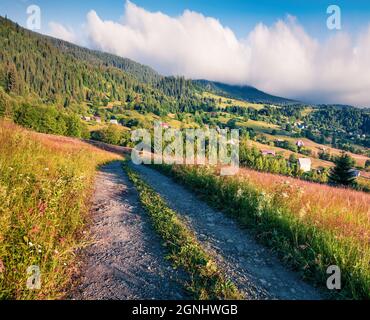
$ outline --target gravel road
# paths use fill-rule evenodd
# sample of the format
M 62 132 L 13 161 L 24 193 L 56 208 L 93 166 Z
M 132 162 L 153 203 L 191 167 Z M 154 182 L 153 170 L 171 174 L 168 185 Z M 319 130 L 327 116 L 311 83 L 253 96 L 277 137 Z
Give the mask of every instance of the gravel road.
M 83 250 L 83 270 L 71 297 L 72 299 L 87 300 L 121 300 L 146 299 L 151 300 L 170 299 L 174 300 L 181 299 L 190 299 L 181 282 L 186 281 L 186 276 L 178 271 L 173 270 L 170 264 L 165 258 L 166 253 L 161 244 L 161 240 L 152 228 L 148 216 L 140 206 L 138 195 L 134 187 L 123 170 L 121 162 L 117 161 L 109 164 L 102 168 L 96 180 L 93 201 L 91 234 L 94 241 L 87 249 Z
M 156 190 L 167 202 L 172 209 L 177 211 L 187 225 L 193 230 L 205 249 L 213 255 L 218 263 L 247 299 L 286 299 L 315 300 L 322 299 L 323 295 L 316 289 L 302 281 L 296 273 L 287 269 L 270 250 L 258 244 L 249 232 L 240 228 L 235 221 L 220 212 L 216 211 L 200 200 L 193 194 L 167 177 L 154 170 L 142 165 L 138 166 L 131 164 L 132 168 L 142 175 L 144 180 Z

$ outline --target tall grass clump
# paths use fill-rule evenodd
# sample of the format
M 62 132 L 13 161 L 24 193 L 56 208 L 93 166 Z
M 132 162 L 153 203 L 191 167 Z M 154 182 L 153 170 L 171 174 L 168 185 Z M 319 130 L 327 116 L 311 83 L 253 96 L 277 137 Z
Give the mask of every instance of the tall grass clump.
M 306 182 L 300 180 L 243 169 L 237 177 L 219 177 L 217 168 L 194 166 L 167 166 L 163 165 L 156 168 L 179 181 L 213 205 L 235 218 L 241 224 L 254 230 L 258 239 L 265 244 L 275 249 L 282 259 L 301 273 L 305 279 L 323 288 L 326 288 L 326 281 L 329 276 L 326 272 L 329 266 L 336 265 L 340 267 L 342 284 L 342 290 L 329 292 L 332 298 L 370 299 L 370 261 L 369 234 L 370 230 L 369 213 L 370 195 L 348 189 L 342 189 Z
M 92 183 L 98 165 L 117 158 L 116 156 L 92 147 L 78 140 L 68 138 L 39 134 L 25 130 L 3 119 L 0 123 L 0 299 L 52 299 L 61 297 L 70 281 L 73 270 L 74 250 L 79 247 L 82 230 L 85 220 Z M 27 273 L 27 269 L 32 266 L 37 266 L 41 273 L 41 289 L 30 291 L 26 284 L 32 274 Z
M 204 250 L 189 230 L 179 219 L 177 215 L 153 189 L 143 182 L 139 175 L 127 166 L 125 167 L 130 179 L 134 184 L 138 191 L 141 203 L 148 213 L 155 229 L 162 238 L 165 245 L 169 253 L 169 258 L 176 267 L 180 267 L 188 273 L 190 277 L 190 282 L 187 288 L 193 295 L 195 299 L 208 300 L 241 299 L 242 295 L 238 291 L 234 284 L 225 277 L 212 259 Z

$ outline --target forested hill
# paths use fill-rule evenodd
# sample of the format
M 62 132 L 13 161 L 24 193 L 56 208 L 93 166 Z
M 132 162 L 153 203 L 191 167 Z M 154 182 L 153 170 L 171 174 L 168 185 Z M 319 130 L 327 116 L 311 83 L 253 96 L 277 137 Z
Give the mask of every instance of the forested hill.
M 63 104 L 66 108 L 70 103 L 84 101 L 97 105 L 106 103 L 110 101 L 135 102 L 140 107 L 146 107 L 150 111 L 172 111 L 202 103 L 197 101 L 195 88 L 191 80 L 185 80 L 184 78 L 162 77 L 153 70 L 130 60 L 78 47 L 25 29 L 7 19 L 0 17 L 0 85 L 6 92 L 21 96 L 30 95 L 37 95 L 43 102 Z
M 135 77 L 138 81 L 151 84 L 159 82 L 163 77 L 160 75 L 153 69 L 147 66 L 138 63 L 132 60 L 107 53 L 99 51 L 87 49 L 62 40 L 50 37 L 49 39 L 54 46 L 59 49 L 63 52 L 71 55 L 78 59 L 90 62 L 96 64 L 114 67 L 119 69 L 130 74 Z
M 199 87 L 203 89 L 220 95 L 238 99 L 245 100 L 253 102 L 270 103 L 274 104 L 288 104 L 297 103 L 297 101 L 292 100 L 276 96 L 271 95 L 257 89 L 251 86 L 231 85 L 226 84 L 222 83 L 205 80 L 197 80 L 193 82 L 195 82 Z
M 49 38 L 56 48 L 60 49 L 63 52 L 71 55 L 80 60 L 89 62 L 98 65 L 108 67 L 113 67 L 121 70 L 129 74 L 142 83 L 149 84 L 152 88 L 160 90 L 166 95 L 176 97 L 193 96 L 197 88 L 193 81 L 180 77 L 166 77 L 161 75 L 150 67 L 136 62 L 130 59 L 99 51 L 87 49 L 59 39 Z

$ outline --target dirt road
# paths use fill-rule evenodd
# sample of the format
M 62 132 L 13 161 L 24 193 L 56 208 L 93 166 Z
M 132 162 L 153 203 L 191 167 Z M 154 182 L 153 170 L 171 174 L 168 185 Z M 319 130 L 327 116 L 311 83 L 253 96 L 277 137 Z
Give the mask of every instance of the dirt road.
M 122 169 L 122 162 L 114 162 L 102 168 L 96 180 L 92 211 L 93 218 L 91 232 L 94 242 L 84 251 L 83 260 L 83 272 L 79 280 L 79 284 L 72 295 L 73 299 L 153 299 L 190 299 L 182 284 L 186 279 L 184 274 L 174 270 L 165 258 L 166 253 L 161 244 L 161 240 L 152 229 L 148 216 L 140 206 L 137 192 Z
M 184 288 L 184 283 L 188 280 L 186 274 L 172 268 L 166 257 L 166 253 L 161 244 L 161 240 L 152 228 L 147 213 L 141 208 L 137 192 L 122 168 L 121 162 L 114 162 L 103 167 L 97 178 L 93 200 L 91 234 L 94 242 L 83 252 L 83 271 L 78 284 L 72 295 L 73 299 L 190 299 Z M 135 166 L 131 164 L 132 168 L 141 174 L 144 180 L 156 190 L 194 233 L 201 244 L 211 254 L 227 276 L 232 280 L 247 299 L 321 299 L 322 295 L 314 288 L 302 281 L 299 276 L 282 265 L 271 251 L 258 244 L 247 230 L 243 230 L 231 219 L 220 212 L 216 211 L 200 200 L 195 195 L 158 172 L 145 166 Z

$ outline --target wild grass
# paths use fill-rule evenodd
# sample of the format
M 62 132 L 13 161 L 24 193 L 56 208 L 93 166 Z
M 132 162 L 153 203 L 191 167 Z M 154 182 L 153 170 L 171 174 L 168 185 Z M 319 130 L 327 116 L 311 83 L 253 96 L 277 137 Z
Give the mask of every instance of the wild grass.
M 75 249 L 79 247 L 84 223 L 87 216 L 89 196 L 97 166 L 119 157 L 100 150 L 75 139 L 39 134 L 21 128 L 7 121 L 0 121 L 0 299 L 53 299 L 62 297 L 74 271 Z M 41 273 L 41 290 L 29 290 L 26 285 L 27 279 L 32 275 L 26 273 L 29 266 L 39 266 Z
M 264 104 L 260 103 L 254 103 L 236 99 L 230 98 L 226 98 L 213 93 L 207 92 L 202 92 L 202 97 L 214 99 L 216 103 L 219 108 L 227 108 L 225 107 L 236 105 L 242 107 L 248 108 L 252 108 L 258 110 L 260 110 L 264 108 Z
M 170 209 L 163 199 L 150 187 L 140 178 L 141 177 L 126 165 L 125 168 L 139 193 L 141 203 L 150 216 L 155 229 L 162 238 L 165 245 L 169 253 L 169 258 L 173 263 L 176 268 L 181 268 L 189 274 L 191 280 L 187 287 L 195 299 L 206 300 L 242 299 L 242 297 L 233 283 L 226 279 L 213 260 L 202 248 L 188 228 L 181 222 L 174 211 Z
M 348 189 L 335 188 L 271 174 L 260 173 L 252 170 L 241 170 L 240 175 L 233 177 L 219 177 L 217 169 L 195 166 L 156 166 L 163 172 L 173 176 L 180 182 L 188 186 L 194 192 L 200 195 L 212 205 L 231 215 L 243 225 L 253 229 L 260 241 L 276 250 L 284 262 L 298 270 L 305 279 L 327 290 L 326 281 L 329 275 L 325 273 L 329 265 L 336 265 L 340 267 L 342 282 L 342 290 L 329 292 L 331 297 L 336 298 L 369 299 L 370 295 L 370 215 L 370 195 Z

